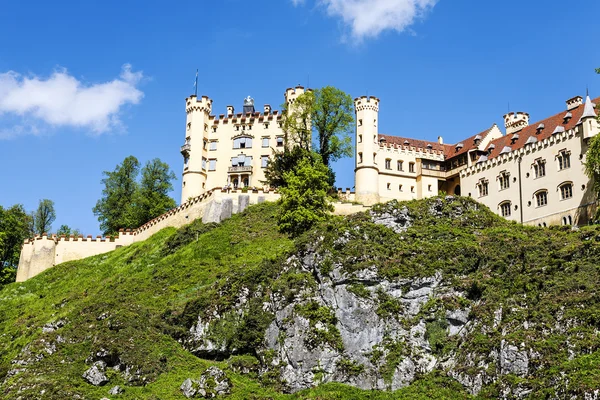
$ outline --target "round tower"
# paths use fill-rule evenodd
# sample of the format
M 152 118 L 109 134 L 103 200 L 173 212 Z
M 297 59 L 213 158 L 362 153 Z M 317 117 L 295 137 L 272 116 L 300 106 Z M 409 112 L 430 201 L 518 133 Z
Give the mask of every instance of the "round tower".
M 356 127 L 356 144 L 355 179 L 356 201 L 366 205 L 372 205 L 380 202 L 379 189 L 379 171 L 376 162 L 376 155 L 379 147 L 378 140 L 378 120 L 379 98 L 363 96 L 359 98 L 355 99 Z
M 194 94 L 186 99 L 186 115 L 185 141 L 181 148 L 181 152 L 184 162 L 182 178 L 182 187 L 181 204 L 185 203 L 188 199 L 196 197 L 202 194 L 211 188 L 205 187 L 207 178 L 207 158 L 209 126 L 209 117 L 212 110 L 212 100 L 205 96 L 199 99 Z

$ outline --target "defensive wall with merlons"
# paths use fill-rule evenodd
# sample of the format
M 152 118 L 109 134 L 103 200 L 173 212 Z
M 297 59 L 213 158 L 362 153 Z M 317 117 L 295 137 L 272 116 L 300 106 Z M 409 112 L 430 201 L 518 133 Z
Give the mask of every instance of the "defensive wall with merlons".
M 276 191 L 260 189 L 256 190 L 224 190 L 220 188 L 210 190 L 201 195 L 191 199 L 134 230 L 121 230 L 117 236 L 102 237 L 82 236 L 61 236 L 44 234 L 31 239 L 25 240 L 21 252 L 16 281 L 23 282 L 58 264 L 109 252 L 123 246 L 127 246 L 133 243 L 145 240 L 162 229 L 169 227 L 179 228 L 201 218 L 204 223 L 215 222 L 220 222 L 246 209 L 249 205 L 278 200 L 280 196 Z M 360 205 L 339 202 L 335 204 L 334 214 L 341 215 L 347 215 L 368 209 Z M 338 193 L 342 199 L 350 200 L 354 194 L 348 189 L 343 193 L 340 188 Z

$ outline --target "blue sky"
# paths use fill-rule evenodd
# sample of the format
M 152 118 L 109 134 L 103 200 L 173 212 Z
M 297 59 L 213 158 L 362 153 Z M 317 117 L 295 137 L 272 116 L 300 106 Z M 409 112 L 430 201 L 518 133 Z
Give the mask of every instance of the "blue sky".
M 259 104 L 281 105 L 285 88 L 300 84 L 315 87 L 333 85 L 356 97 L 367 94 L 381 98 L 380 133 L 434 140 L 440 135 L 450 144 L 499 123 L 507 110 L 529 112 L 533 121 L 565 109 L 565 99 L 584 94 L 587 85 L 592 96 L 600 96 L 600 77 L 593 72 L 600 64 L 597 18 L 600 14 L 600 1 L 589 0 L 567 3 L 560 1 L 385 0 L 155 1 L 71 1 L 51 2 L 34 0 L 26 2 L 3 2 L 0 18 L 0 206 L 21 203 L 31 211 L 41 197 L 55 200 L 57 216 L 53 229 L 64 223 L 90 234 L 99 234 L 98 223 L 91 210 L 101 195 L 102 170 L 111 170 L 128 155 L 135 155 L 142 163 L 156 157 L 168 162 L 179 177 L 183 166 L 179 148 L 184 140 L 184 98 L 192 93 L 196 67 L 200 70 L 199 94 L 211 96 L 215 113 L 224 113 L 228 103 L 240 108 L 247 94 Z M 339 187 L 353 187 L 353 160 L 347 159 L 335 164 Z M 179 201 L 179 179 L 172 194 Z

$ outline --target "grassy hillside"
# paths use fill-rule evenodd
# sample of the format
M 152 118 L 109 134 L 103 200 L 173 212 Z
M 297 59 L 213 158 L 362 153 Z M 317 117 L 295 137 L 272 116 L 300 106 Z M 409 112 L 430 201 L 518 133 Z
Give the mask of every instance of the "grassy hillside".
M 545 229 L 524 227 L 504 221 L 466 198 L 436 199 L 380 206 L 380 210 L 407 206 L 414 224 L 402 235 L 372 222 L 368 214 L 333 219 L 294 242 L 277 232 L 274 216 L 277 208 L 272 203 L 254 206 L 219 225 L 194 224 L 179 230 L 165 229 L 148 240 L 102 255 L 60 265 L 22 284 L 12 284 L 0 290 L 0 376 L 2 399 L 65 399 L 78 395 L 85 399 L 183 399 L 179 387 L 186 378 L 196 377 L 212 364 L 226 371 L 233 384 L 231 398 L 320 399 L 364 398 L 369 399 L 469 398 L 461 384 L 447 377 L 443 361 L 435 372 L 421 377 L 410 386 L 394 393 L 363 391 L 339 384 L 329 384 L 292 395 L 280 394 L 277 379 L 254 372 L 241 373 L 238 365 L 258 363 L 253 357 L 273 316 L 257 307 L 251 318 L 222 325 L 219 334 L 228 337 L 237 355 L 227 359 L 202 359 L 185 350 L 180 343 L 197 315 L 215 309 L 235 309 L 235 295 L 240 289 L 262 287 L 289 297 L 313 279 L 293 271 L 280 273 L 285 260 L 316 243 L 335 262 L 351 270 L 376 265 L 380 274 L 391 280 L 441 274 L 468 297 L 427 304 L 429 315 L 440 315 L 457 301 L 470 305 L 473 330 L 463 339 L 446 336 L 442 322 L 428 319 L 429 341 L 440 360 L 452 356 L 459 364 L 453 369 L 466 376 L 482 375 L 490 378 L 478 397 L 495 398 L 507 387 L 522 387 L 537 396 L 558 395 L 554 387 L 562 385 L 566 393 L 579 395 L 599 386 L 600 378 L 600 303 L 597 289 L 600 283 L 600 229 L 591 226 L 575 231 L 560 227 Z M 485 360 L 504 341 L 526 343 L 533 353 L 531 372 L 526 378 L 497 372 L 501 367 Z M 108 362 L 110 383 L 102 387 L 91 386 L 81 376 L 98 357 Z M 356 232 L 344 246 L 336 246 L 336 239 L 348 232 Z M 124 388 L 124 393 L 108 397 L 107 390 L 116 384 Z M 494 321 L 500 309 L 501 322 Z

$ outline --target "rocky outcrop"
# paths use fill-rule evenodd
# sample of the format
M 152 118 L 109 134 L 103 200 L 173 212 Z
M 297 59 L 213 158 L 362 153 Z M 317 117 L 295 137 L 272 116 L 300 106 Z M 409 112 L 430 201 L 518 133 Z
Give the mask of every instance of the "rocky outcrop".
M 213 398 L 229 394 L 231 390 L 231 382 L 224 372 L 220 369 L 216 367 L 210 367 L 196 380 L 189 378 L 183 382 L 180 388 L 183 394 L 187 398 Z
M 87 382 L 95 386 L 102 386 L 108 383 L 110 381 L 105 374 L 105 370 L 106 364 L 101 361 L 96 361 L 88 370 L 84 372 L 83 377 Z

